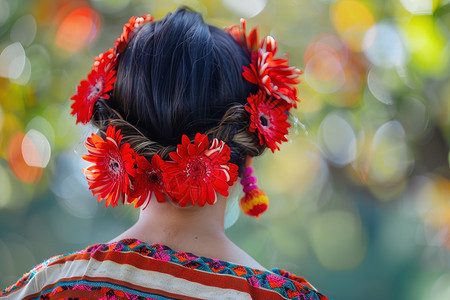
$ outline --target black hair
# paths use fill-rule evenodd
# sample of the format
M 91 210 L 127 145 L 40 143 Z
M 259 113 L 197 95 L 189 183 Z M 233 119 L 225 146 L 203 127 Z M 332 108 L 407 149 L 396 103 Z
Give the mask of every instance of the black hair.
M 111 101 L 99 101 L 93 116 L 97 123 L 102 117 L 102 105 L 106 104 L 153 143 L 172 148 L 181 142 L 181 135 L 186 134 L 192 140 L 197 132 L 206 133 L 221 126 L 222 138 L 232 149 L 232 157 L 231 161 L 241 166 L 246 155 L 258 155 L 262 150 L 250 151 L 232 139 L 239 132 L 247 132 L 251 136 L 243 139 L 259 147 L 257 135 L 248 131 L 250 117 L 243 107 L 249 94 L 256 93 L 258 87 L 245 80 L 242 75 L 243 67 L 250 64 L 250 58 L 238 43 L 224 30 L 205 24 L 200 14 L 187 8 L 183 7 L 167 15 L 164 19 L 146 24 L 134 32 L 125 50 L 120 56 L 117 77 Z M 229 121 L 222 120 L 226 114 L 230 115 Z
M 250 64 L 250 59 L 230 35 L 222 30 L 204 23 L 200 14 L 182 7 L 173 13 L 169 13 L 163 20 L 147 24 L 141 28 L 131 40 L 120 61 L 114 92 L 114 100 L 118 102 L 126 120 L 146 132 L 149 139 L 159 142 L 163 147 L 179 143 L 183 134 L 193 137 L 197 131 L 203 133 L 209 129 L 217 126 L 228 108 L 236 103 L 245 104 L 246 98 L 256 89 L 242 77 L 242 66 Z

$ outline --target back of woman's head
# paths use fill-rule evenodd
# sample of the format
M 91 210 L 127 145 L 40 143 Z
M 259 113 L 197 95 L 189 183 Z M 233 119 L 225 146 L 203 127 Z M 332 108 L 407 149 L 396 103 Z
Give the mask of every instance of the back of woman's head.
M 208 134 L 212 138 L 216 137 L 227 143 L 231 149 L 231 161 L 241 167 L 246 155 L 256 156 L 264 149 L 259 144 L 256 134 L 248 130 L 250 120 L 244 106 L 249 95 L 259 88 L 245 80 L 242 75 L 242 67 L 250 64 L 250 59 L 239 44 L 227 33 L 222 30 L 204 23 L 200 14 L 181 8 L 159 21 L 148 23 L 135 31 L 120 59 L 112 98 L 107 101 L 98 101 L 94 108 L 93 123 L 103 130 L 110 125 L 115 125 L 125 133 L 124 138 L 138 151 L 147 156 L 157 153 L 164 158 L 180 141 L 183 133 L 192 139 L 197 132 Z

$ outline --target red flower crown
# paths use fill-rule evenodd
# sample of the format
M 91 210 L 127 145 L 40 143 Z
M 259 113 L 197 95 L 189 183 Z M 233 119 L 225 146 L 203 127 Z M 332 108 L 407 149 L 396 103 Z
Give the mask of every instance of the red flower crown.
M 251 124 L 249 130 L 258 134 L 261 145 L 265 145 L 273 151 L 279 150 L 278 144 L 287 140 L 286 136 L 291 125 L 287 122 L 288 112 L 292 107 L 296 108 L 298 102 L 296 84 L 300 83 L 299 76 L 303 73 L 295 67 L 290 67 L 288 59 L 274 58 L 277 51 L 277 42 L 273 37 L 269 36 L 265 37 L 258 46 L 258 33 L 257 28 L 252 29 L 248 37 L 246 34 L 246 23 L 245 19 L 240 19 L 240 26 L 234 25 L 224 29 L 243 47 L 251 59 L 250 67 L 244 66 L 242 76 L 251 83 L 259 85 L 260 89 L 256 95 L 250 95 L 247 99 L 248 104 L 245 108 L 251 115 Z
M 214 139 L 211 143 L 206 135 L 197 132 L 193 144 L 185 134 L 176 151 L 169 154 L 171 161 L 164 161 L 156 153 L 150 161 L 134 151 L 129 143 L 122 143 L 122 133 L 109 125 L 104 138 L 94 134 L 88 138 L 85 144 L 89 154 L 82 156 L 84 160 L 92 163 L 84 172 L 93 195 L 106 201 L 106 206 L 116 206 L 121 198 L 123 203 L 133 203 L 135 207 L 146 206 L 154 194 L 158 202 L 164 202 L 167 196 L 181 206 L 189 204 L 202 206 L 216 203 L 217 193 L 228 197 L 228 189 L 238 178 L 238 166 L 230 162 L 230 148 L 222 141 Z M 242 18 L 240 26 L 231 26 L 224 29 L 244 48 L 251 60 L 250 66 L 243 66 L 243 77 L 251 83 L 259 85 L 260 89 L 257 94 L 248 96 L 245 108 L 251 120 L 249 131 L 257 133 L 261 145 L 265 145 L 273 151 L 279 148 L 278 144 L 287 140 L 286 136 L 291 125 L 287 122 L 289 109 L 296 107 L 298 101 L 296 85 L 301 81 L 297 78 L 302 73 L 299 69 L 289 66 L 287 58 L 275 58 L 277 50 L 277 41 L 268 35 L 258 44 L 258 33 L 256 27 L 246 36 L 246 21 Z M 76 116 L 76 123 L 86 124 L 91 120 L 95 104 L 100 98 L 108 100 L 115 85 L 118 62 L 135 30 L 144 24 L 153 21 L 153 17 L 147 14 L 140 17 L 133 17 L 124 25 L 122 35 L 114 42 L 114 47 L 94 58 L 94 63 L 87 79 L 81 81 L 72 97 L 71 114 Z
M 77 87 L 77 91 L 71 98 L 74 102 L 71 106 L 72 109 L 71 114 L 76 116 L 76 123 L 86 124 L 91 120 L 94 106 L 99 98 L 109 99 L 116 79 L 116 74 L 118 63 L 120 56 L 124 51 L 133 32 L 137 28 L 141 27 L 142 25 L 153 21 L 153 16 L 146 14 L 141 17 L 131 17 L 128 23 L 124 25 L 122 35 L 114 42 L 114 47 L 94 58 L 94 63 L 91 71 L 88 75 L 87 80 L 82 80 Z
M 95 134 L 88 138 L 85 144 L 89 153 L 81 158 L 93 164 L 84 170 L 90 189 L 94 196 L 98 196 L 98 201 L 105 199 L 107 205 L 117 206 L 120 197 L 123 203 L 134 203 L 135 207 L 147 205 L 154 193 L 158 202 L 164 202 L 166 195 L 183 207 L 189 204 L 203 206 L 207 203 L 212 204 L 216 202 L 216 192 L 224 196 L 228 196 L 228 188 L 238 179 L 238 166 L 229 162 L 230 156 L 230 148 L 223 142 L 215 139 L 210 143 L 206 135 L 197 133 L 193 144 L 185 134 L 182 138 L 182 144 L 178 145 L 177 150 L 169 154 L 173 161 L 164 161 L 156 153 L 150 162 L 144 157 L 139 155 L 131 148 L 129 143 L 121 143 L 122 136 L 120 130 L 116 131 L 115 127 L 110 126 L 107 130 L 106 137 L 102 138 Z

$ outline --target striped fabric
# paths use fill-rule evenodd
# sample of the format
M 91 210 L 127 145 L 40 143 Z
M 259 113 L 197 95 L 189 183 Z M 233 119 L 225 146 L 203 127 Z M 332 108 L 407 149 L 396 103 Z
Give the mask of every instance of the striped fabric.
M 149 245 L 134 239 L 128 239 L 115 243 L 93 245 L 81 251 L 54 257 L 35 267 L 14 285 L 0 292 L 0 299 L 164 299 L 292 299 L 323 300 L 327 298 L 319 293 L 302 278 L 274 268 L 271 273 L 205 257 L 199 257 L 186 252 L 175 251 L 166 246 L 159 244 Z

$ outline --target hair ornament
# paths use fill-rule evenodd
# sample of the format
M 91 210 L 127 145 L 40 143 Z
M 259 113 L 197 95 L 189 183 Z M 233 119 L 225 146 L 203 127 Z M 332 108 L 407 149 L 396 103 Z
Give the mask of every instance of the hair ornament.
M 92 134 L 85 144 L 89 154 L 81 156 L 84 160 L 93 163 L 84 170 L 91 191 L 94 196 L 98 196 L 98 201 L 105 199 L 107 205 L 117 206 L 120 197 L 123 203 L 132 203 L 136 207 L 146 207 L 154 194 L 158 202 L 164 202 L 166 195 L 183 207 L 189 204 L 203 206 L 207 203 L 214 204 L 217 200 L 217 193 L 224 196 L 228 196 L 228 189 L 238 178 L 238 166 L 230 162 L 230 148 L 222 141 L 215 139 L 210 143 L 206 135 L 197 133 L 193 144 L 185 134 L 182 138 L 182 143 L 177 146 L 177 150 L 169 154 L 171 161 L 163 161 L 158 154 L 153 155 L 150 163 L 145 157 L 138 154 L 132 149 L 129 143 L 121 143 L 122 137 L 120 130 L 116 131 L 115 127 L 109 126 L 105 138 Z
M 277 50 L 277 42 L 273 37 L 269 36 L 265 37 L 260 43 L 258 40 L 258 33 L 256 28 L 252 29 L 248 37 L 246 33 L 246 23 L 245 19 L 241 19 L 240 26 L 236 25 L 224 28 L 242 47 L 249 55 L 251 62 L 249 66 L 244 66 L 242 75 L 248 81 L 261 87 L 256 95 L 250 95 L 247 99 L 248 104 L 245 108 L 250 115 L 251 121 L 249 129 L 252 132 L 257 132 L 261 145 L 265 145 L 270 148 L 273 152 L 280 149 L 277 144 L 287 141 L 288 128 L 291 126 L 287 121 L 289 112 L 292 107 L 296 108 L 298 102 L 296 84 L 301 83 L 298 78 L 303 72 L 293 66 L 289 66 L 288 59 L 282 58 L 275 58 Z
M 247 81 L 258 85 L 266 92 L 268 96 L 273 96 L 284 101 L 288 104 L 288 108 L 296 107 L 296 102 L 298 102 L 296 84 L 301 83 L 298 78 L 303 72 L 295 67 L 290 67 L 288 59 L 280 58 L 274 58 L 278 49 L 277 44 L 277 40 L 270 36 L 265 37 L 258 45 L 258 35 L 257 28 L 252 29 L 247 39 L 246 32 L 246 20 L 241 18 L 240 27 L 236 25 L 225 28 L 226 31 L 248 52 L 251 59 L 251 66 L 243 66 L 244 70 L 242 74 Z
M 109 99 L 115 83 L 118 60 L 119 56 L 125 49 L 132 34 L 134 29 L 141 27 L 144 24 L 153 21 L 153 16 L 146 14 L 141 17 L 131 17 L 128 23 L 124 25 L 122 34 L 115 42 L 113 47 L 98 56 L 94 58 L 94 63 L 89 74 L 87 79 L 82 80 L 77 87 L 77 91 L 70 99 L 74 101 L 71 106 L 72 109 L 71 114 L 76 116 L 76 123 L 86 124 L 91 120 L 94 106 L 99 98 L 105 99 Z
M 92 164 L 83 170 L 88 182 L 89 188 L 94 196 L 98 196 L 98 201 L 105 199 L 107 208 L 109 205 L 116 206 L 120 197 L 121 199 L 124 204 L 131 187 L 131 182 L 130 178 L 135 176 L 136 172 L 134 168 L 136 155 L 129 143 L 125 143 L 121 144 L 122 136 L 120 130 L 116 131 L 115 127 L 110 126 L 107 130 L 105 139 L 93 133 L 87 140 L 85 144 L 89 154 L 81 157 Z
M 261 145 L 266 144 L 271 150 L 273 152 L 280 149 L 277 144 L 287 141 L 286 135 L 288 134 L 288 128 L 292 125 L 287 122 L 288 116 L 286 113 L 286 107 L 282 104 L 281 104 L 272 97 L 268 98 L 262 90 L 258 90 L 257 95 L 251 95 L 247 98 L 248 106 L 245 106 L 246 111 L 250 113 L 251 122 L 249 130 L 252 132 L 257 132 Z
M 182 144 L 177 145 L 177 150 L 168 154 L 173 161 L 167 161 L 163 163 L 163 172 L 164 182 L 169 195 L 182 207 L 188 204 L 203 206 L 207 203 L 214 204 L 217 200 L 216 192 L 224 196 L 228 196 L 228 188 L 237 180 L 238 172 L 238 166 L 229 162 L 231 152 L 229 146 L 222 141 L 215 139 L 210 143 L 207 136 L 203 134 L 197 133 L 193 144 L 186 135 L 182 135 Z
M 247 54 L 251 57 L 253 51 L 257 51 L 258 47 L 258 32 L 257 28 L 253 28 L 247 38 L 246 31 L 246 21 L 243 17 L 240 20 L 240 25 L 234 25 L 223 28 L 228 33 L 241 45 L 243 49 L 247 51 Z
M 246 21 L 242 18 L 239 26 L 236 25 L 224 28 L 241 46 L 249 55 L 251 62 L 249 66 L 244 66 L 242 76 L 248 81 L 260 87 L 256 95 L 250 95 L 247 99 L 248 104 L 244 108 L 250 115 L 251 122 L 248 130 L 257 133 L 261 145 L 266 145 L 273 152 L 280 149 L 278 145 L 287 140 L 288 129 L 291 125 L 287 122 L 289 112 L 292 107 L 296 108 L 298 102 L 296 85 L 301 82 L 298 78 L 302 71 L 293 66 L 289 66 L 288 58 L 275 58 L 277 50 L 277 42 L 272 36 L 267 36 L 259 44 L 258 39 L 258 32 L 256 28 L 252 29 L 248 37 L 246 33 Z M 268 199 L 266 195 L 256 184 L 256 177 L 251 176 L 253 170 L 248 164 L 241 181 L 245 195 L 240 200 L 241 210 L 248 215 L 257 217 L 268 208 Z
M 144 156 L 138 156 L 136 159 L 136 164 L 137 174 L 133 182 L 133 190 L 130 195 L 131 197 L 137 199 L 133 202 L 135 207 L 139 207 L 145 205 L 143 208 L 145 209 L 149 202 L 153 194 L 154 194 L 158 202 L 165 202 L 165 198 L 164 195 L 166 192 L 165 186 L 163 182 L 162 167 L 163 161 L 157 153 L 152 158 L 150 163 Z
M 71 106 L 72 110 L 72 115 L 76 115 L 76 123 L 80 123 L 85 124 L 89 122 L 92 116 L 94 105 L 99 98 L 108 99 L 110 98 L 109 92 L 111 92 L 116 79 L 116 75 L 114 58 L 108 55 L 104 55 L 95 62 L 90 73 L 88 74 L 88 78 L 81 81 L 77 88 L 76 94 L 71 97 L 71 100 L 75 100 Z
M 268 197 L 266 195 L 263 191 L 259 189 L 256 183 L 257 181 L 256 177 L 252 175 L 253 171 L 253 167 L 246 167 L 241 182 L 245 195 L 240 199 L 239 203 L 242 211 L 246 214 L 253 217 L 259 218 L 259 215 L 263 213 L 267 210 L 269 203 Z
M 100 201 L 104 198 L 106 206 L 116 206 L 119 201 L 145 208 L 154 196 L 159 203 L 170 199 L 181 206 L 213 204 L 217 201 L 217 194 L 228 197 L 228 189 L 238 178 L 238 166 L 230 162 L 231 151 L 228 145 L 217 139 L 209 140 L 207 135 L 198 132 L 192 142 L 186 134 L 182 136 L 181 142 L 173 152 L 169 153 L 170 160 L 163 160 L 157 153 L 150 158 L 139 155 L 128 143 L 122 143 L 121 131 L 110 125 L 102 136 L 92 134 L 85 143 L 89 154 L 81 157 L 92 164 L 84 170 L 92 194 Z M 279 145 L 287 140 L 286 136 L 290 127 L 288 119 L 290 109 L 295 108 L 298 102 L 296 85 L 300 83 L 299 76 L 302 72 L 294 66 L 289 66 L 288 58 L 275 58 L 278 49 L 276 40 L 271 35 L 259 40 L 257 28 L 253 28 L 247 36 L 245 19 L 241 19 L 240 24 L 224 28 L 242 47 L 250 59 L 250 64 L 243 67 L 242 76 L 249 82 L 259 86 L 258 92 L 248 96 L 245 109 L 251 122 L 248 129 L 258 136 L 260 145 L 265 145 L 273 152 L 280 149 Z M 118 63 L 131 38 L 142 25 L 153 21 L 153 16 L 146 14 L 141 17 L 131 17 L 128 23 L 124 25 L 121 35 L 114 43 L 113 47 L 95 57 L 90 73 L 77 87 L 76 93 L 72 97 L 71 114 L 76 116 L 76 123 L 87 124 L 92 118 L 96 102 L 100 99 L 110 100 L 116 80 Z M 253 169 L 248 165 L 244 172 L 241 182 L 244 187 L 245 196 L 240 200 L 240 206 L 244 213 L 257 217 L 268 208 L 268 197 L 256 186 L 256 177 L 252 176 Z
M 261 45 L 256 54 L 252 54 L 250 67 L 244 67 L 243 77 L 250 82 L 258 85 L 269 95 L 281 100 L 285 101 L 289 108 L 292 107 L 296 108 L 296 102 L 298 102 L 296 84 L 300 83 L 298 76 L 303 73 L 295 67 L 290 67 L 288 60 L 280 58 L 276 59 L 274 57 L 277 51 L 277 41 L 270 36 L 266 36 L 261 43 Z
M 115 41 L 114 46 L 115 44 L 114 50 L 114 54 L 117 55 L 121 54 L 125 49 L 134 30 L 134 29 L 139 28 L 144 24 L 147 23 L 152 22 L 154 18 L 150 15 L 149 14 L 145 14 L 141 17 L 137 17 L 133 16 L 130 18 L 128 23 L 124 25 L 122 35 Z

